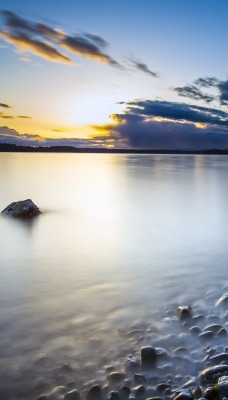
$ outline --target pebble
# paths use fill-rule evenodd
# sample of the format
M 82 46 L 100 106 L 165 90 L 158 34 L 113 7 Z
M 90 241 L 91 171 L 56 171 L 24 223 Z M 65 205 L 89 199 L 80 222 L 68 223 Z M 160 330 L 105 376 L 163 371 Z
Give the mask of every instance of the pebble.
M 207 368 L 200 372 L 199 377 L 201 381 L 202 384 L 209 382 L 212 383 L 216 382 L 219 377 L 228 375 L 228 365 L 219 365 L 208 368 Z
M 148 347 L 142 347 L 141 350 L 141 359 L 142 367 L 145 369 L 147 369 L 155 366 L 157 359 L 157 353 L 155 348 L 151 346 L 146 346 Z
M 76 389 L 75 389 L 71 391 L 66 393 L 64 396 L 64 400 L 80 400 L 80 394 L 78 390 Z
M 215 305 L 216 307 L 221 305 L 226 306 L 228 305 L 228 294 L 224 294 L 216 301 Z
M 192 308 L 190 306 L 186 305 L 181 305 L 183 306 L 178 306 L 176 310 L 178 318 L 181 320 L 185 319 L 193 317 L 192 316 Z
M 203 341 L 207 341 L 212 339 L 214 335 L 212 331 L 206 331 L 204 332 L 203 332 L 199 334 L 199 338 Z

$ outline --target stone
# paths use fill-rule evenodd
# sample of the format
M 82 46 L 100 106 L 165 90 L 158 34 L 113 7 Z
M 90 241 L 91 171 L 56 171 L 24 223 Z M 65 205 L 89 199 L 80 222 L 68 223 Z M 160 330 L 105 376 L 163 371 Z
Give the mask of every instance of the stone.
M 203 393 L 203 397 L 210 400 L 217 400 L 217 390 L 214 388 L 210 386 L 206 388 Z
M 108 377 L 109 381 L 114 382 L 118 382 L 123 380 L 127 377 L 126 376 L 124 373 L 118 372 L 110 372 L 112 373 L 108 374 L 107 379 Z
M 142 367 L 148 369 L 146 368 L 154 367 L 156 363 L 157 359 L 157 353 L 155 348 L 151 346 L 146 346 L 141 348 L 141 357 Z
M 76 389 L 75 389 L 71 391 L 66 393 L 64 397 L 64 400 L 80 400 L 80 394 L 78 390 Z
M 26 199 L 28 200 L 25 200 L 14 202 L 7 206 L 2 212 L 3 215 L 19 218 L 30 218 L 39 215 L 41 212 L 37 206 L 35 205 L 31 199 Z
M 178 316 L 180 320 L 187 319 L 192 317 L 192 308 L 190 306 L 184 305 L 182 306 L 178 306 L 176 310 L 177 314 L 177 316 Z
M 100 400 L 102 397 L 102 390 L 100 386 L 101 385 L 93 385 L 88 391 L 86 395 L 86 399 L 89 400 Z
M 66 392 L 66 387 L 64 386 L 58 386 L 54 388 L 48 393 L 48 400 L 57 400 L 60 396 L 62 399 L 62 397 Z
M 193 398 L 193 397 L 192 393 L 188 390 L 180 390 L 182 391 L 177 391 L 174 395 L 172 399 L 175 400 L 192 400 Z
M 206 326 L 203 330 L 203 332 L 208 331 L 212 331 L 213 333 L 217 333 L 219 330 L 223 328 L 220 324 L 214 324 Z
M 194 326 L 189 329 L 189 330 L 191 334 L 195 335 L 199 335 L 201 333 L 201 329 L 199 327 L 195 326 Z
M 222 295 L 216 302 L 215 305 L 216 307 L 221 305 L 226 306 L 228 306 L 228 294 L 226 294 Z
M 211 331 L 207 331 L 203 332 L 199 334 L 199 338 L 203 341 L 207 341 L 212 339 L 214 335 L 215 334 Z
M 228 353 L 222 353 L 215 355 L 211 357 L 209 361 L 214 364 L 222 364 L 220 363 L 224 362 L 228 364 Z
M 108 394 L 107 399 L 108 400 L 121 400 L 121 394 L 117 391 L 112 391 Z
M 228 365 L 219 365 L 215 366 L 207 368 L 200 372 L 199 377 L 202 383 L 202 384 L 207 383 L 217 383 L 218 378 L 222 377 L 223 376 L 228 376 Z
M 200 386 L 198 386 L 194 389 L 193 394 L 194 398 L 197 399 L 201 398 L 202 396 L 202 388 L 201 390 Z

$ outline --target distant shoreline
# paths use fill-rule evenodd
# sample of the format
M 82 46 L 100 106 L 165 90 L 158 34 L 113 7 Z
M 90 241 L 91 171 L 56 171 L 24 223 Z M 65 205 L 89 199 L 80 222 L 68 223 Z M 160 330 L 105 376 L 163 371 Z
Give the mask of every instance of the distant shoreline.
M 89 153 L 122 154 L 181 154 L 186 155 L 190 154 L 213 155 L 228 155 L 228 149 L 221 150 L 217 149 L 198 150 L 171 150 L 163 149 L 165 150 L 151 149 L 124 149 L 90 148 L 78 148 L 71 146 L 23 146 L 12 144 L 0 143 L 0 152 L 32 152 L 55 153 Z

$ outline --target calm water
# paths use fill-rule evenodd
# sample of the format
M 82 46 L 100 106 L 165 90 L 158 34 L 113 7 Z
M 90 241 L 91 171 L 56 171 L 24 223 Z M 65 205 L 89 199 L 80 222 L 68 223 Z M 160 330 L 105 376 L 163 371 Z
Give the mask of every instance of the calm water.
M 205 293 L 213 292 L 215 298 L 224 292 L 227 282 L 228 238 L 228 188 L 227 184 L 228 168 L 228 157 L 220 156 L 69 154 L 20 154 L 0 153 L 0 210 L 13 201 L 30 198 L 44 211 L 42 215 L 31 221 L 21 221 L 0 216 L 0 360 L 2 396 L 8 399 L 27 398 L 27 393 L 20 395 L 20 382 L 30 381 L 29 392 L 39 393 L 39 385 L 48 387 L 49 379 L 56 379 L 53 370 L 61 363 L 72 363 L 74 367 L 88 371 L 88 377 L 92 377 L 93 367 L 98 368 L 104 363 L 121 356 L 129 345 L 120 333 L 131 326 L 147 326 L 148 320 L 152 324 L 159 324 L 160 313 L 169 305 L 174 307 L 179 303 L 191 303 L 206 309 Z M 34 364 L 45 362 L 47 383 L 42 375 L 35 376 L 36 368 Z M 13 393 L 12 385 L 16 388 L 17 394 Z

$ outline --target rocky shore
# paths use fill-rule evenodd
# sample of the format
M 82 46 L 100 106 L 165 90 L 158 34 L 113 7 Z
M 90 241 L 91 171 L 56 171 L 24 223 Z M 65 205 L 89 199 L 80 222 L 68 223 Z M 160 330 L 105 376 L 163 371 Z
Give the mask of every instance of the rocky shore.
M 86 380 L 83 371 L 79 372 L 74 366 L 67 363 L 60 365 L 56 373 L 58 384 L 36 396 L 34 400 L 124 400 L 205 400 L 226 400 L 228 396 L 228 345 L 227 341 L 228 317 L 228 294 L 224 294 L 216 302 L 213 308 L 206 315 L 204 311 L 187 305 L 181 305 L 174 309 L 166 310 L 163 321 L 162 332 L 154 328 L 148 328 L 140 326 L 131 326 L 127 332 L 119 332 L 131 342 L 129 354 L 123 357 L 117 362 L 105 364 L 95 372 L 92 380 Z M 39 363 L 42 370 L 42 362 L 46 359 L 46 355 L 42 355 L 35 361 Z M 94 340 L 92 346 L 99 346 L 99 341 Z

